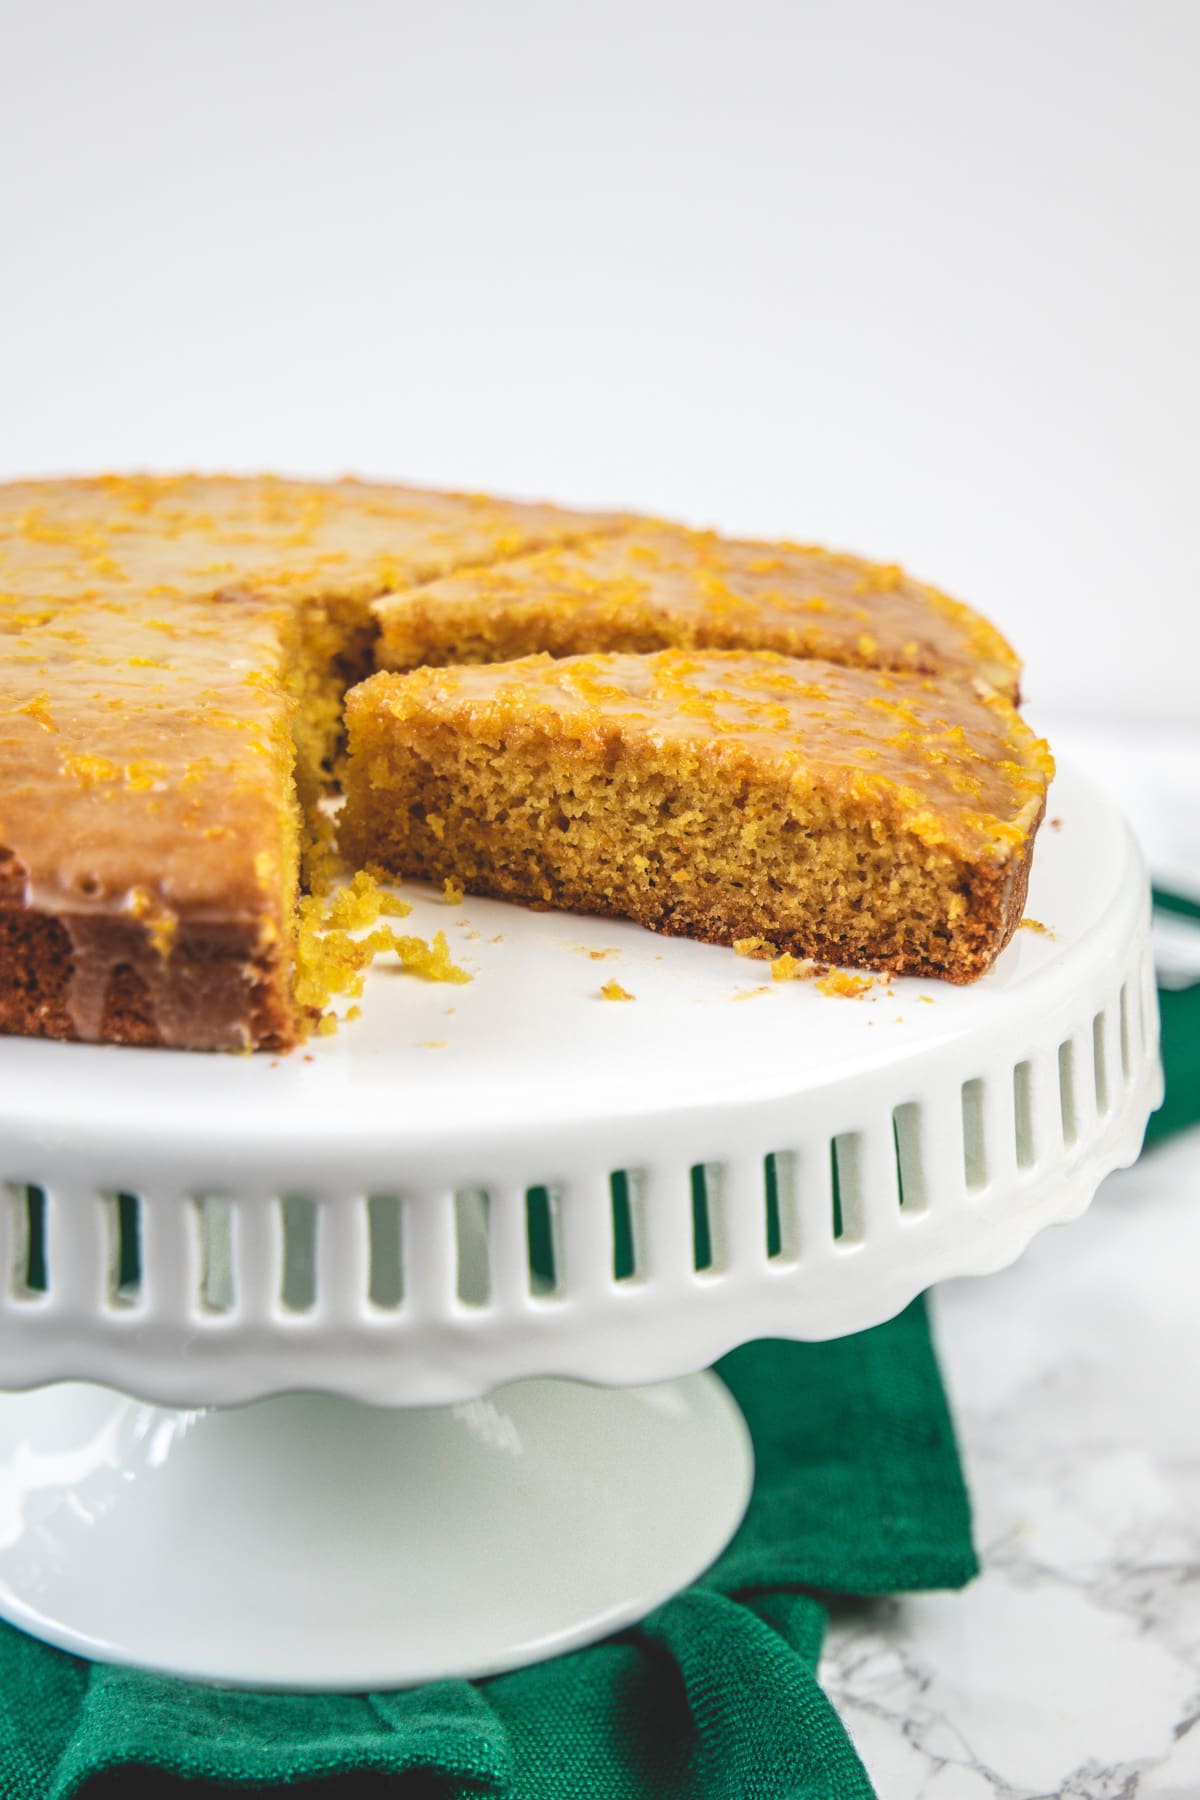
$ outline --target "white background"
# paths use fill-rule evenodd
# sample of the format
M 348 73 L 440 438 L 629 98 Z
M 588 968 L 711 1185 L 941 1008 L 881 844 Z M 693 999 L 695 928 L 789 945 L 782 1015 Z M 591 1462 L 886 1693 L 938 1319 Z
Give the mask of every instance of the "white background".
M 132 465 L 343 470 L 645 508 L 748 532 L 817 538 L 905 562 L 992 613 L 1023 650 L 1035 708 L 1186 724 L 1195 719 L 1200 599 L 1200 5 L 1194 0 L 746 0 L 722 6 L 695 0 L 440 0 L 76 0 L 0 0 L 0 476 Z

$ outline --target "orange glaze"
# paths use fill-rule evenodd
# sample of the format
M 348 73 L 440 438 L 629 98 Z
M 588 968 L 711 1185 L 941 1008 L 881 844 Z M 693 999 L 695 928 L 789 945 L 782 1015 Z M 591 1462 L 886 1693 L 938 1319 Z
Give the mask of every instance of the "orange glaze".
M 766 649 L 845 664 L 980 677 L 1015 700 L 1020 664 L 1004 637 L 980 615 L 899 569 L 813 546 L 725 540 L 711 533 L 645 522 L 620 532 L 543 550 L 504 564 L 465 570 L 375 604 L 381 628 L 380 664 L 400 668 L 430 662 L 505 660 L 528 651 L 649 650 L 665 647 Z M 479 633 L 498 632 L 500 653 L 485 655 Z

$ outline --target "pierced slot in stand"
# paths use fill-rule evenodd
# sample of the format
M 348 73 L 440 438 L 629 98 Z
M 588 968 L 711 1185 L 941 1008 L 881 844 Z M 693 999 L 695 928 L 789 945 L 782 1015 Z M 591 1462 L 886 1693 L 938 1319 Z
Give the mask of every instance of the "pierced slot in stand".
M 201 1243 L 200 1299 L 205 1311 L 218 1314 L 230 1312 L 234 1308 L 236 1293 L 233 1248 L 233 1214 L 230 1199 L 220 1196 L 204 1196 L 196 1202 Z
M 692 1227 L 692 1267 L 698 1275 L 714 1270 L 719 1258 L 719 1219 L 720 1167 L 714 1164 L 697 1164 L 690 1171 Z
M 637 1220 L 636 1177 L 626 1171 L 616 1171 L 611 1176 L 612 1245 L 612 1275 L 615 1283 L 624 1283 L 638 1279 L 641 1271 L 640 1232 Z
M 544 1186 L 529 1188 L 525 1195 L 526 1225 L 530 1291 L 541 1298 L 551 1298 L 560 1292 L 561 1249 L 557 1205 L 551 1190 Z
M 490 1203 L 488 1194 L 480 1189 L 462 1189 L 454 1196 L 457 1258 L 457 1295 L 464 1306 L 485 1307 L 491 1295 L 490 1234 Z
M 1062 1128 L 1064 1145 L 1070 1148 L 1078 1142 L 1078 1122 L 1076 1084 L 1076 1057 L 1074 1042 L 1069 1039 L 1060 1044 L 1058 1055 L 1059 1082 Z
M 401 1306 L 404 1296 L 403 1239 L 400 1199 L 396 1196 L 375 1194 L 368 1197 L 368 1300 L 373 1307 L 392 1312 Z
M 141 1200 L 130 1192 L 106 1196 L 110 1242 L 110 1260 L 108 1286 L 108 1298 L 112 1304 L 121 1307 L 136 1307 L 142 1299 Z
M 895 1147 L 900 1208 L 905 1215 L 913 1215 L 926 1211 L 927 1205 L 924 1173 L 921 1151 L 922 1116 L 920 1107 L 915 1103 L 907 1101 L 893 1110 L 893 1135 Z
M 965 1082 L 962 1088 L 962 1113 L 965 1181 L 968 1192 L 977 1192 L 987 1186 L 988 1178 L 987 1145 L 984 1124 L 984 1083 L 976 1078 Z
M 11 1292 L 19 1301 L 38 1298 L 46 1293 L 48 1282 L 46 1233 L 46 1195 L 41 1187 L 23 1183 L 9 1183 L 5 1185 L 10 1227 L 10 1270 Z
M 863 1239 L 865 1216 L 862 1169 L 860 1159 L 861 1137 L 857 1132 L 840 1134 L 831 1141 L 830 1154 L 832 1191 L 832 1231 L 835 1241 L 846 1246 L 860 1243 Z

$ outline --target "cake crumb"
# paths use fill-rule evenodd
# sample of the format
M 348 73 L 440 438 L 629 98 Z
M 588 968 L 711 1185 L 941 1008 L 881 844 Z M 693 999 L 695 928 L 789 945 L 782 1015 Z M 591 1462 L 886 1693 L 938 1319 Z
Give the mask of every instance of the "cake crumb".
M 319 1013 L 335 995 L 361 996 L 366 972 L 378 956 L 394 950 L 402 969 L 432 981 L 463 983 L 473 978 L 454 963 L 444 932 L 437 932 L 430 943 L 416 936 L 400 936 L 392 926 L 378 922 L 383 916 L 402 917 L 411 911 L 409 904 L 381 888 L 375 876 L 360 868 L 349 883 L 331 895 L 319 892 L 302 897 L 299 903 L 293 990 L 297 1005 L 308 1013 Z M 320 1020 L 315 1029 L 324 1036 L 337 1028 Z M 361 938 L 350 935 L 363 930 Z
M 431 1049 L 447 1047 L 447 1040 L 420 1040 L 418 1047 Z
M 623 987 L 613 978 L 601 985 L 600 994 L 604 999 L 618 1001 L 627 1001 L 635 999 L 634 995 Z
M 763 937 L 757 935 L 733 940 L 732 946 L 735 954 L 760 960 L 771 961 L 779 956 L 778 946 Z
M 337 891 L 325 906 L 326 927 L 343 930 L 354 930 L 374 925 L 381 916 L 406 917 L 411 911 L 410 904 L 383 889 L 375 878 L 364 870 L 358 870 L 348 884 Z
M 772 979 L 778 981 L 809 979 L 816 973 L 816 966 L 808 959 L 797 958 L 787 952 L 773 958 L 770 964 Z
M 335 1034 L 338 1029 L 338 1021 L 336 1015 L 331 1012 L 327 1012 L 320 1017 L 315 1028 L 318 1036 L 326 1037 Z
M 936 1003 L 934 997 L 923 994 L 918 996 L 918 1002 L 932 1005 Z
M 464 898 L 465 890 L 459 879 L 448 875 L 443 882 L 443 895 L 444 903 L 450 906 L 460 906 Z
M 1061 818 L 1056 817 L 1049 821 L 1050 828 L 1056 831 L 1062 830 L 1063 822 Z
M 733 1001 L 741 1001 L 771 992 L 769 986 L 761 985 L 756 987 L 737 990 L 730 996 Z
M 843 970 L 835 969 L 817 980 L 816 985 L 821 992 L 835 997 L 859 998 L 871 988 L 873 983 L 869 976 L 858 976 Z
M 351 1005 L 344 1016 L 346 1022 L 354 1022 L 358 1020 L 362 1017 L 362 1009 L 357 1005 Z
M 587 954 L 591 960 L 601 961 L 619 955 L 620 951 L 616 948 L 606 948 L 602 949 L 588 949 Z
M 473 980 L 471 974 L 453 962 L 448 941 L 440 929 L 428 943 L 418 937 L 401 937 L 389 932 L 391 939 L 390 947 L 396 951 L 402 968 L 431 981 L 461 984 Z
M 1054 936 L 1049 928 L 1043 922 L 1031 917 L 1023 917 L 1019 923 L 1019 928 L 1031 931 L 1039 935 Z

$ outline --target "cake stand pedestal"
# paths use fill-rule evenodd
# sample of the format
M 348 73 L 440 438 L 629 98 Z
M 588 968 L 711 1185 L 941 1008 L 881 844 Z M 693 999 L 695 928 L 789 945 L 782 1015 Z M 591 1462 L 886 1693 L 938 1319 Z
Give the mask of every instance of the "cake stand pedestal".
M 72 1382 L 0 1403 L 0 1454 L 8 1516 L 0 1520 L 0 1604 L 9 1620 L 73 1653 L 231 1685 L 360 1691 L 446 1677 L 490 1674 L 565 1651 L 628 1625 L 703 1572 L 736 1528 L 749 1497 L 753 1461 L 745 1426 L 725 1387 L 709 1373 L 646 1387 L 612 1390 L 536 1378 L 454 1406 L 399 1410 L 314 1393 L 278 1396 L 233 1409 L 166 1409 Z
M 205 1680 L 282 1689 L 373 1689 L 496 1672 L 589 1642 L 632 1622 L 704 1571 L 735 1531 L 749 1496 L 753 1460 L 743 1420 L 707 1364 L 751 1337 L 825 1338 L 879 1324 L 937 1279 L 1002 1267 L 1046 1224 L 1077 1216 L 1108 1172 L 1133 1160 L 1161 1091 L 1146 877 L 1127 829 L 1099 794 L 1069 772 L 1056 781 L 1029 891 L 1035 921 L 972 989 L 879 979 L 857 1000 L 767 978 L 761 965 L 624 926 L 470 900 L 449 913 L 433 894 L 411 888 L 417 930 L 444 927 L 478 979 L 451 990 L 376 971 L 358 1025 L 287 1058 L 238 1059 L 6 1040 L 0 1046 L 0 1379 L 0 1406 L 0 1615 L 74 1652 Z M 598 989 L 614 973 L 635 1001 L 605 1002 Z

